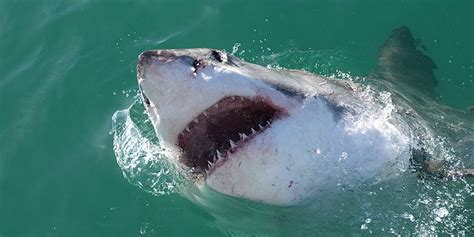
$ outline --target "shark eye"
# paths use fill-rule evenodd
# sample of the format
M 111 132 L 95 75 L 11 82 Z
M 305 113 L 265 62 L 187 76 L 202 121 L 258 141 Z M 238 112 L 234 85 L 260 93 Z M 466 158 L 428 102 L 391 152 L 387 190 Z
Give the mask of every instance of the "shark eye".
M 220 52 L 215 50 L 212 50 L 211 53 L 214 58 L 218 61 L 220 62 L 224 62 L 227 61 L 227 56 L 224 52 Z
M 200 59 L 196 59 L 194 60 L 192 65 L 195 69 L 200 67 L 202 63 Z

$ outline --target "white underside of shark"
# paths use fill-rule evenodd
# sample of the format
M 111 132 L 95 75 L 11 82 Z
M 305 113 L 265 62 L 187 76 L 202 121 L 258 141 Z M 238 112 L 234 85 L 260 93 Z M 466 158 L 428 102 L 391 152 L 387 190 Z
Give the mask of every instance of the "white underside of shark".
M 351 186 L 360 184 L 370 179 L 379 180 L 395 176 L 404 172 L 408 166 L 410 152 L 409 147 L 409 139 L 392 125 L 376 119 L 370 123 L 358 122 L 351 119 L 345 119 L 335 122 L 329 109 L 323 101 L 316 99 L 290 112 L 292 117 L 272 123 L 272 127 L 253 139 L 236 153 L 228 157 L 226 161 L 207 178 L 206 183 L 215 190 L 230 195 L 280 205 L 290 205 L 303 202 L 323 191 L 334 189 L 342 185 Z
M 220 193 L 232 196 L 269 204 L 288 206 L 301 204 L 327 190 L 335 190 L 341 186 L 354 186 L 369 182 L 377 182 L 395 177 L 404 173 L 409 167 L 412 149 L 417 144 L 410 128 L 406 125 L 392 106 L 364 99 L 365 92 L 350 82 L 325 78 L 301 71 L 274 69 L 247 63 L 231 55 L 211 49 L 181 49 L 183 50 L 147 51 L 139 56 L 138 78 L 144 103 L 161 145 L 172 151 L 169 160 L 190 173 L 190 177 L 197 186 L 207 186 Z M 381 94 L 386 100 L 390 100 L 390 94 Z

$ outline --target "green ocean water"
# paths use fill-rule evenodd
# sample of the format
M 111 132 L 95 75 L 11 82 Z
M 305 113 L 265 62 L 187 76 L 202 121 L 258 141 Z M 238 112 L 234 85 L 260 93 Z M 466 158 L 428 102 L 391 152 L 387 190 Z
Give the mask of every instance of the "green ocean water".
M 113 113 L 133 105 L 137 87 L 135 66 L 138 53 L 148 49 L 207 47 L 224 49 L 251 62 L 272 65 L 272 54 L 289 56 L 279 66 L 290 68 L 301 68 L 328 75 L 338 71 L 347 73 L 354 77 L 367 75 L 375 66 L 377 51 L 393 28 L 406 24 L 424 43 L 428 54 L 437 65 L 438 92 L 442 103 L 463 110 L 474 104 L 474 2 L 470 0 L 446 1 L 441 0 L 397 1 L 355 0 L 299 1 L 95 1 L 90 0 L 64 1 L 51 0 L 27 1 L 0 0 L 0 236 L 222 236 L 234 234 L 224 226 L 216 226 L 216 218 L 205 209 L 194 204 L 177 193 L 155 196 L 129 183 L 124 177 L 114 155 L 111 120 Z M 400 226 L 387 221 L 370 226 L 367 216 L 354 216 L 355 224 L 349 227 L 342 221 L 313 229 L 313 234 L 358 235 L 401 233 L 402 235 L 417 234 L 420 226 L 427 227 L 432 223 L 422 223 Z M 473 195 L 465 194 L 465 200 L 458 209 L 465 211 L 464 220 L 457 223 L 455 217 L 451 218 L 453 228 L 436 228 L 433 233 L 459 233 L 472 234 L 473 216 L 468 212 L 474 208 Z M 283 236 L 299 235 L 289 229 L 279 232 Z M 388 206 L 392 203 L 377 202 L 375 206 Z M 309 56 L 309 52 L 316 52 L 310 60 L 299 55 Z M 440 189 L 440 193 L 449 194 L 450 190 Z

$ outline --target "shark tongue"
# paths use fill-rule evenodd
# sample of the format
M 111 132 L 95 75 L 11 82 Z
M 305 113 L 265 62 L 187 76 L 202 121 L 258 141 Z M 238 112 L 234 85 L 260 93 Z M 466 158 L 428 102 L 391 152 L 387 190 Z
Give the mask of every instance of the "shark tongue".
M 209 108 L 192 121 L 188 125 L 178 136 L 178 144 L 181 148 L 183 152 L 182 160 L 184 164 L 198 171 L 210 170 L 218 159 L 221 163 L 227 156 L 228 152 L 233 153 L 247 141 L 257 134 L 268 128 L 273 121 L 283 114 L 281 109 L 273 105 L 268 101 L 260 97 L 250 98 L 234 96 L 224 98 Z

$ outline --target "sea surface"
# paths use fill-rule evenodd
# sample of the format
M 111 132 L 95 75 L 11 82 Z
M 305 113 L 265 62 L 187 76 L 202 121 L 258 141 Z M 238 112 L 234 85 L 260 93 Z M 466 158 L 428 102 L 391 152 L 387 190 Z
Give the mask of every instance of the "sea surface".
M 349 78 L 362 78 L 370 74 L 376 65 L 378 50 L 394 28 L 405 25 L 423 42 L 429 55 L 437 65 L 438 92 L 441 104 L 465 111 L 474 104 L 474 0 L 436 0 L 398 1 L 380 0 L 250 1 L 114 0 L 93 1 L 89 0 L 0 0 L 0 237 L 11 236 L 270 236 L 424 235 L 449 234 L 470 236 L 474 234 L 473 213 L 474 205 L 473 180 L 419 179 L 412 175 L 377 186 L 347 191 L 340 196 L 321 199 L 321 209 L 267 207 L 231 199 L 207 206 L 198 205 L 180 195 L 183 183 L 164 163 L 153 160 L 153 133 L 139 134 L 133 126 L 146 120 L 137 94 L 136 69 L 137 57 L 140 52 L 152 49 L 205 47 L 222 49 L 248 61 L 266 66 L 302 69 L 327 76 Z M 120 153 L 117 145 L 132 145 L 128 153 Z M 471 152 L 471 157 L 457 157 L 458 161 L 474 164 Z M 139 164 L 126 163 L 137 157 L 147 157 Z

